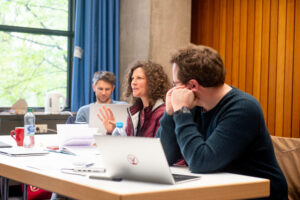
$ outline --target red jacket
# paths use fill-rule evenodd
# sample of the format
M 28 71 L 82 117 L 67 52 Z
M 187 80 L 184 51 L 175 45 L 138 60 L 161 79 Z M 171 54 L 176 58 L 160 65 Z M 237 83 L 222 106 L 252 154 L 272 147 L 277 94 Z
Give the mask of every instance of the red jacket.
M 129 108 L 127 109 L 128 113 L 126 132 L 128 136 L 134 136 L 151 137 L 155 137 L 156 135 L 157 129 L 159 128 L 160 124 L 160 120 L 165 110 L 165 104 L 163 100 L 159 99 L 159 101 L 158 99 L 153 107 L 150 106 L 146 108 L 144 108 L 144 121 L 143 125 L 139 127 L 138 131 L 138 126 L 140 122 L 140 113 L 143 108 L 143 105 L 141 101 L 139 101 Z

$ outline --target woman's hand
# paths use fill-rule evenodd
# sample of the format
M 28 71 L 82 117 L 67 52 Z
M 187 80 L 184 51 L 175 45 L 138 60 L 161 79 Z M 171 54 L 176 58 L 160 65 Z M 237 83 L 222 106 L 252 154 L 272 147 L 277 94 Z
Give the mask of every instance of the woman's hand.
M 97 115 L 98 117 L 102 122 L 104 126 L 108 133 L 112 133 L 116 125 L 115 119 L 113 114 L 111 110 L 111 109 L 108 108 L 103 105 L 101 110 L 101 108 L 99 108 L 100 115 L 99 112 Z

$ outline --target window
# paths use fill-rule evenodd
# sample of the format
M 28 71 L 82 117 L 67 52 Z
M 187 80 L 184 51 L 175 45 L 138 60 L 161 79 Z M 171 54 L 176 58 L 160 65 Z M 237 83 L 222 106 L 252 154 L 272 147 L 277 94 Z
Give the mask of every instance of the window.
M 61 93 L 68 98 L 67 107 L 69 107 L 70 88 L 72 57 L 74 26 L 74 14 L 75 0 L 57 0 L 53 1 L 43 0 L 0 0 L 0 50 L 1 54 L 0 61 L 0 106 L 2 109 L 10 107 L 19 99 L 25 99 L 29 107 L 44 107 L 45 97 L 48 92 L 55 91 Z

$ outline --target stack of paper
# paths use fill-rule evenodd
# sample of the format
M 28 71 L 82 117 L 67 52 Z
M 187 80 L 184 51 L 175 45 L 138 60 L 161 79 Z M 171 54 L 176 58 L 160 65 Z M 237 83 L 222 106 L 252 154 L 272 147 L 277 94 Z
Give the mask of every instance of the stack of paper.
M 94 136 L 97 132 L 97 128 L 91 128 L 86 124 L 57 124 L 57 132 L 58 136 L 59 144 L 60 147 L 67 146 L 88 146 L 93 144 L 94 143 L 94 139 L 93 134 Z

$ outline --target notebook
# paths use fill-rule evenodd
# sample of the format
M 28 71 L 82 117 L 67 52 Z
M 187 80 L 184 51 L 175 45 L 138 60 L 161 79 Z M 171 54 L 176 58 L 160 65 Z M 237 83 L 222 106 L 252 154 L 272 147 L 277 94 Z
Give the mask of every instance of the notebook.
M 127 108 L 131 106 L 131 104 L 90 104 L 89 122 L 89 126 L 93 128 L 98 128 L 98 133 L 105 135 L 107 131 L 106 130 L 103 125 L 103 124 L 99 118 L 98 118 L 97 114 L 100 114 L 99 109 L 102 108 L 103 105 L 111 109 L 114 115 L 116 123 L 117 122 L 123 122 L 123 127 L 127 126 L 126 125 L 128 115 L 127 110 Z
M 164 153 L 164 151 L 159 138 L 133 137 L 125 137 L 103 136 L 95 135 L 95 140 L 98 148 L 103 157 L 105 166 L 108 173 L 112 178 L 121 178 L 141 181 L 161 183 L 164 184 L 173 184 L 181 182 L 200 179 L 200 176 L 176 174 L 172 175 L 171 171 Z
M 13 147 L 11 145 L 4 142 L 0 141 L 0 148 L 6 148 Z
M 0 149 L 0 153 L 5 155 L 12 156 L 38 156 L 48 154 L 48 152 L 42 149 L 38 148 L 27 148 L 19 147 L 15 147 L 13 148 L 2 148 Z

